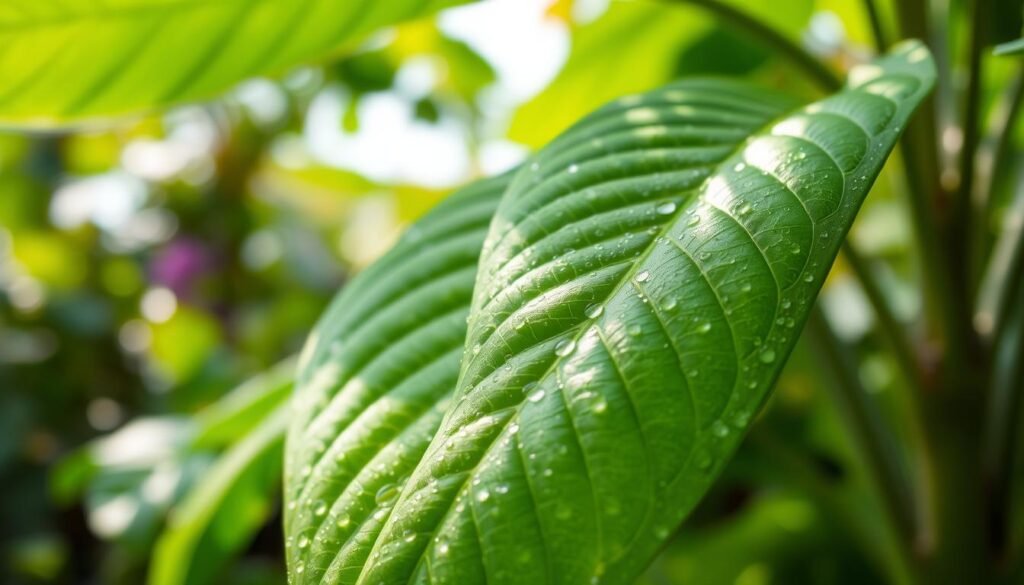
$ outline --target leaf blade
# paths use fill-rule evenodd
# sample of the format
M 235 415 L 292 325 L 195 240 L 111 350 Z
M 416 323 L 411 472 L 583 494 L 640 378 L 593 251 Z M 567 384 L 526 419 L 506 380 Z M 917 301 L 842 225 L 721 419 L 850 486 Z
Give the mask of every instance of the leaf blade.
M 295 416 L 290 429 L 286 462 L 286 527 L 289 570 L 294 583 L 351 582 L 368 556 L 390 506 L 377 504 L 396 492 L 401 478 L 411 472 L 439 424 L 457 378 L 477 260 L 487 227 L 509 178 L 501 177 L 477 183 L 449 197 L 411 228 L 387 255 L 359 276 L 339 294 L 312 335 L 301 359 Z
M 423 15 L 456 4 L 460 0 L 410 0 L 384 3 L 323 0 L 312 3 L 249 2 L 238 0 L 214 2 L 130 0 L 102 5 L 84 0 L 52 2 L 25 11 L 11 10 L 0 17 L 0 42 L 6 49 L 0 56 L 0 74 L 7 82 L 0 92 L 0 125 L 45 127 L 142 111 L 162 106 L 210 98 L 239 81 L 255 75 L 278 73 L 292 66 L 321 59 L 378 28 Z
M 689 82 L 664 91 L 681 91 L 680 100 L 657 92 L 598 111 L 539 154 L 535 168 L 520 170 L 501 203 L 482 255 L 467 343 L 473 356 L 464 363 L 453 407 L 391 514 L 359 582 L 599 582 L 624 583 L 633 578 L 704 493 L 767 395 L 863 198 L 914 107 L 929 90 L 935 76 L 926 48 L 910 43 L 875 64 L 855 70 L 845 91 L 784 117 L 786 107 L 754 89 L 717 82 Z M 673 116 L 712 114 L 728 104 L 759 133 L 744 129 L 723 152 L 713 147 L 726 133 L 707 122 L 703 136 L 712 146 L 673 153 L 658 151 L 658 135 L 685 142 L 687 127 Z M 646 225 L 618 209 L 622 226 L 613 242 L 600 239 L 595 211 L 586 194 L 616 182 L 646 206 Z M 605 147 L 617 154 L 633 148 L 635 159 L 603 157 Z M 601 255 L 596 241 L 618 251 Z M 567 256 L 559 276 L 559 254 Z

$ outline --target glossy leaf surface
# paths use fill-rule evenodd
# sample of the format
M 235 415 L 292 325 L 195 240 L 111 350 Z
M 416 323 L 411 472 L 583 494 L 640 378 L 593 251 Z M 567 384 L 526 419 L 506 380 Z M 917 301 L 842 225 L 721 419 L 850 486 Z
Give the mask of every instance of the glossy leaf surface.
M 0 7 L 0 77 L 5 81 L 0 93 L 0 123 L 8 125 L 50 126 L 70 121 L 134 112 L 170 104 L 206 99 L 248 77 L 281 72 L 298 64 L 320 59 L 379 28 L 432 12 L 459 0 L 407 0 L 380 2 L 369 0 L 316 0 L 309 2 L 286 2 L 263 0 L 223 0 L 204 2 L 189 0 L 41 1 L 9 0 Z
M 294 583 L 353 582 L 367 558 L 402 482 L 417 464 L 437 428 L 457 380 L 478 257 L 490 221 L 509 178 L 503 177 L 480 182 L 446 199 L 405 234 L 396 247 L 358 277 L 336 298 L 310 339 L 302 359 L 286 463 L 286 543 L 291 575 Z
M 914 108 L 929 90 L 935 76 L 926 48 L 908 43 L 875 64 L 856 67 L 845 90 L 807 107 L 748 84 L 719 80 L 687 80 L 650 93 L 624 98 L 590 115 L 534 157 L 513 179 L 491 224 L 475 285 L 464 359 L 452 403 L 429 447 L 425 441 L 439 414 L 440 381 L 454 382 L 454 372 L 413 383 L 442 349 L 442 341 L 414 336 L 446 316 L 444 308 L 414 300 L 415 292 L 390 305 L 398 290 L 469 291 L 442 284 L 449 272 L 426 264 L 444 260 L 446 247 L 419 243 L 415 266 L 386 262 L 342 295 L 315 338 L 297 403 L 298 419 L 289 449 L 291 574 L 296 583 L 630 583 L 708 489 L 768 394 L 864 197 Z M 405 395 L 439 384 L 417 410 Z M 460 350 L 454 324 L 443 337 L 454 357 Z M 386 320 L 395 314 L 408 320 L 402 328 Z M 373 367 L 395 378 L 382 383 Z M 373 278 L 390 281 L 378 293 Z

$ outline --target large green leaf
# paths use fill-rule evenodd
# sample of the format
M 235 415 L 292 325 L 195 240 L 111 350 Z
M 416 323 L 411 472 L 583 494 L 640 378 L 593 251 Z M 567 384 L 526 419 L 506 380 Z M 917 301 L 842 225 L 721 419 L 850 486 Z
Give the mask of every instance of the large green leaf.
M 359 276 L 337 297 L 312 335 L 301 359 L 295 413 L 290 433 L 286 463 L 286 546 L 294 583 L 317 583 L 328 574 L 327 582 L 353 582 L 387 516 L 380 513 L 397 495 L 397 484 L 412 471 L 438 427 L 457 380 L 477 262 L 487 229 L 509 176 L 481 182 L 449 197 L 410 229 L 389 253 Z
M 930 88 L 935 74 L 927 50 L 913 42 L 874 64 L 857 67 L 842 92 L 806 107 L 751 85 L 721 80 L 687 80 L 644 95 L 625 97 L 584 119 L 519 170 L 503 196 L 482 253 L 458 384 L 450 404 L 445 404 L 454 373 L 474 256 L 471 239 L 449 223 L 468 224 L 464 195 L 431 214 L 426 225 L 340 297 L 314 336 L 302 367 L 287 461 L 289 565 L 294 583 L 629 583 L 708 489 L 769 392 L 864 196 L 914 108 Z M 448 409 L 429 447 L 426 440 Z
M 0 78 L 5 81 L 0 93 L 0 124 L 47 126 L 80 119 L 128 113 L 169 104 L 208 98 L 247 77 L 283 71 L 289 67 L 325 57 L 375 29 L 429 13 L 461 0 L 322 0 L 288 2 L 265 0 L 116 0 L 101 2 L 94 0 L 10 0 L 0 5 Z

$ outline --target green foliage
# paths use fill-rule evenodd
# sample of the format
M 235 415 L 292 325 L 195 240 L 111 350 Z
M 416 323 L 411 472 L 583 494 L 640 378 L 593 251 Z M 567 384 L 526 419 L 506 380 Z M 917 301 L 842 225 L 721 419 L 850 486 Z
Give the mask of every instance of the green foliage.
M 467 297 L 469 278 L 481 219 L 455 210 L 495 188 L 494 181 L 469 190 L 434 212 L 379 264 L 342 293 L 313 336 L 300 369 L 296 419 L 289 438 L 286 528 L 292 579 L 298 583 L 417 582 L 631 582 L 698 502 L 736 447 L 778 375 L 861 202 L 914 108 L 931 88 L 935 73 L 926 47 L 908 42 L 883 59 L 852 71 L 847 88 L 807 107 L 749 85 L 723 81 L 684 81 L 647 94 L 622 98 L 581 121 L 521 167 L 503 194 L 482 251 L 458 382 L 448 405 Z M 453 220 L 474 228 L 469 235 L 449 224 Z
M 204 474 L 170 518 L 168 526 L 157 542 L 148 582 L 152 585 L 194 585 L 212 583 L 228 562 L 248 545 L 256 531 L 264 525 L 273 510 L 274 496 L 282 467 L 283 445 L 289 410 L 286 404 L 276 409 L 249 434 L 230 449 Z
M 0 68 L 6 87 L 0 94 L 0 123 L 10 125 L 49 126 L 74 121 L 137 112 L 177 103 L 207 99 L 248 77 L 264 74 L 276 74 L 298 64 L 323 59 L 378 28 L 430 13 L 459 0 L 409 0 L 386 2 L 329 0 L 311 3 L 238 0 L 211 2 L 136 0 L 128 2 L 99 3 L 91 0 L 35 3 L 19 0 L 7 4 L 0 15 L 0 42 L 6 49 Z

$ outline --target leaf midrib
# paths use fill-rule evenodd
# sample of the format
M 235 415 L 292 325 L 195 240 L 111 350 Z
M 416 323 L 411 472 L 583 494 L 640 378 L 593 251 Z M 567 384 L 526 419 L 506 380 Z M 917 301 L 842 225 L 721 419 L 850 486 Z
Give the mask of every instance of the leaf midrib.
M 681 194 L 685 200 L 665 223 L 643 253 L 610 290 L 604 302 L 619 292 L 635 276 L 636 268 L 646 260 L 655 248 L 657 243 L 679 219 L 696 196 L 700 194 L 709 181 L 719 173 L 725 162 L 737 154 L 744 148 L 751 137 L 760 134 L 801 107 L 798 105 L 781 113 L 750 132 L 747 138 L 739 142 L 729 151 L 700 184 Z M 524 400 L 515 406 L 515 412 L 502 424 L 499 432 L 483 452 L 477 463 L 465 472 L 465 476 L 454 497 L 447 505 L 447 509 L 428 536 L 427 542 L 407 580 L 407 585 L 411 585 L 429 551 L 438 532 L 447 520 L 469 482 L 495 445 L 500 443 L 499 439 L 506 433 L 510 423 L 518 419 L 526 401 Z M 580 336 L 597 318 L 587 317 L 576 326 L 572 340 L 578 343 Z M 562 357 L 556 356 L 549 366 L 536 380 L 545 380 L 561 362 Z M 365 564 L 356 582 L 360 584 L 367 573 Z M 379 537 L 373 548 L 374 552 L 381 541 Z M 592 479 L 588 474 L 588 481 L 593 485 Z

